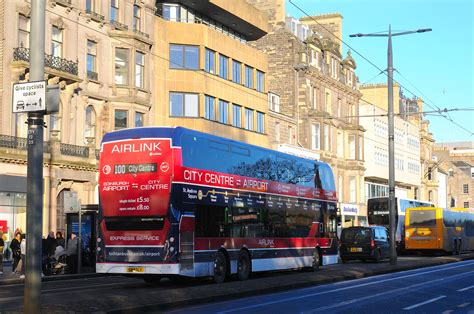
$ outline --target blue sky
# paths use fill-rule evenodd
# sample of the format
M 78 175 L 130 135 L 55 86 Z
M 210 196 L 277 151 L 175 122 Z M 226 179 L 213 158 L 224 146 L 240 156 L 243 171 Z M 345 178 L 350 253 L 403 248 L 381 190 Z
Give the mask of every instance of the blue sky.
M 349 34 L 362 33 L 374 33 L 388 30 L 388 24 L 392 25 L 392 32 L 425 28 L 433 28 L 432 32 L 393 37 L 393 44 L 394 79 L 402 85 L 405 95 L 410 97 L 414 94 L 425 101 L 424 111 L 442 109 L 469 109 L 473 111 L 449 111 L 449 118 L 466 129 L 465 130 L 437 114 L 424 117 L 430 121 L 430 129 L 436 142 L 461 141 L 474 141 L 474 94 L 473 65 L 474 53 L 473 46 L 474 36 L 473 31 L 474 1 L 470 0 L 290 0 L 286 0 L 286 13 L 297 18 L 305 16 L 296 6 L 311 15 L 339 12 L 343 15 L 343 41 L 381 69 L 387 68 L 387 38 L 377 37 L 349 38 Z M 352 54 L 358 66 L 356 70 L 360 83 L 386 83 L 387 79 L 386 75 L 377 75 L 381 72 L 354 52 Z M 344 57 L 350 47 L 343 45 Z

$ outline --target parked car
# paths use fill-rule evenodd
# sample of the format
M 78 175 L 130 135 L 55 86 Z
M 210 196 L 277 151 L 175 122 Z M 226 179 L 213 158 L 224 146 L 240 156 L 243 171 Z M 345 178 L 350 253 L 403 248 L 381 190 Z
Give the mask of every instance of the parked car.
M 349 260 L 362 260 L 364 261 L 370 259 L 378 262 L 385 258 L 389 258 L 390 251 L 389 240 L 389 235 L 387 229 L 381 226 L 374 226 L 366 227 L 359 226 L 355 227 L 350 227 L 342 230 L 340 242 L 340 257 L 343 264 Z

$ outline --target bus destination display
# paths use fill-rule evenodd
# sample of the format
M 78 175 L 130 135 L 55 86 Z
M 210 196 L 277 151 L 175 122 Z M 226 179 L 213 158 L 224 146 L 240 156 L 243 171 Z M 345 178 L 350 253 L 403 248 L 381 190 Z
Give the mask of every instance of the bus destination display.
M 131 174 L 144 173 L 148 173 L 157 172 L 157 163 L 144 163 L 142 164 L 118 164 L 114 165 L 114 174 Z

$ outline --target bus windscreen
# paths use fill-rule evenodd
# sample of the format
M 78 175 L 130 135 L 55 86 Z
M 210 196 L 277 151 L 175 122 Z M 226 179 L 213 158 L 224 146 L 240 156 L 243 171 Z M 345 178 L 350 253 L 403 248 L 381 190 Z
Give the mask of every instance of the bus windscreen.
M 436 211 L 434 210 L 414 210 L 410 212 L 410 217 L 409 222 L 410 226 L 414 227 L 417 226 L 429 227 L 437 225 L 436 224 Z

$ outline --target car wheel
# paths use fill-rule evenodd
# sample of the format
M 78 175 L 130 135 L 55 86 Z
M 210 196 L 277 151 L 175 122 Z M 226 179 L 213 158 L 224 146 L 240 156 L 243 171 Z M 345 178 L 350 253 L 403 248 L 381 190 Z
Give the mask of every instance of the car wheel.
M 249 254 L 245 251 L 241 250 L 238 257 L 237 272 L 237 276 L 239 280 L 243 281 L 247 280 L 250 275 L 251 271 L 251 262 Z
M 220 283 L 224 282 L 227 276 L 227 261 L 225 256 L 223 252 L 222 251 L 218 251 L 214 262 L 214 268 L 213 281 L 216 283 Z

